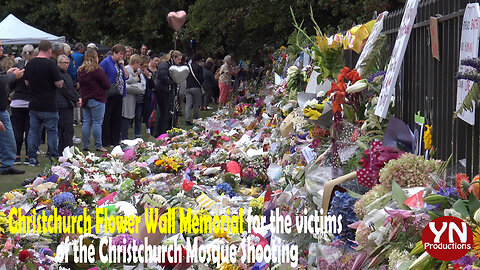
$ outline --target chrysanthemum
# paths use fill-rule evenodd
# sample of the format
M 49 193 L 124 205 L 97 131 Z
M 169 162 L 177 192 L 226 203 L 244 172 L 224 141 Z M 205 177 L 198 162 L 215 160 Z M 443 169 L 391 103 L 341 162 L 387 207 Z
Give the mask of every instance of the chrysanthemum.
M 476 256 L 480 258 L 480 227 L 477 226 L 474 231 L 473 234 L 473 242 L 474 246 L 473 246 L 472 250 L 476 255 Z

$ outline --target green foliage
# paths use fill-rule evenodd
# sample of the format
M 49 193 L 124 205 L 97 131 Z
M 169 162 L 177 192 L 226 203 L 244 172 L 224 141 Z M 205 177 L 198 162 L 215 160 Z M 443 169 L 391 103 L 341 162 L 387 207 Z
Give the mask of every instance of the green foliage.
M 459 109 L 454 113 L 452 122 L 453 120 L 453 123 L 458 116 L 458 115 L 464 112 L 465 111 L 473 111 L 474 107 L 474 103 L 475 104 L 479 101 L 480 93 L 480 89 L 477 83 L 474 83 L 471 89 L 465 98 Z
M 38 0 L 22 1 L 5 0 L 1 2 L 0 19 L 11 13 L 30 25 L 59 36 L 65 36 L 69 42 L 83 41 L 82 42 L 94 41 L 109 45 L 121 42 L 138 48 L 143 43 L 158 52 L 172 49 L 174 32 L 168 25 L 166 18 L 169 11 L 187 10 L 187 22 L 179 32 L 179 41 L 176 45 L 182 52 L 186 52 L 191 39 L 198 41 L 198 49 L 212 56 L 222 56 L 227 53 L 232 54 L 237 59 L 263 59 L 266 54 L 287 43 L 288 34 L 294 30 L 288 8 L 293 7 L 300 20 L 309 19 L 309 7 L 313 7 L 318 24 L 329 34 L 351 27 L 354 22 L 362 23 L 371 19 L 374 11 L 393 10 L 404 4 L 397 0 L 319 0 L 300 0 L 286 1 L 278 0 L 256 1 L 208 0 L 188 0 L 184 1 L 174 0 L 157 1 L 143 0 L 134 1 L 124 0 L 64 0 L 42 1 Z M 313 29 L 309 20 L 305 24 L 306 29 Z M 299 49 L 289 46 L 289 53 Z
M 371 53 L 364 58 L 364 62 L 360 66 L 363 73 L 359 75 L 364 78 L 367 78 L 372 75 L 377 71 L 384 70 L 388 57 L 386 48 L 387 40 L 386 35 L 381 34 L 378 38 L 373 44 Z

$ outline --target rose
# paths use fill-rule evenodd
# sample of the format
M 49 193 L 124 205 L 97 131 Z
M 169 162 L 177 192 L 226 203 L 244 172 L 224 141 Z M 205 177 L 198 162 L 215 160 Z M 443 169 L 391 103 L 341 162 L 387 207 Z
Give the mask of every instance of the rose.
M 21 262 L 25 262 L 26 259 L 30 257 L 30 252 L 27 250 L 24 250 L 20 251 L 19 255 L 19 259 Z

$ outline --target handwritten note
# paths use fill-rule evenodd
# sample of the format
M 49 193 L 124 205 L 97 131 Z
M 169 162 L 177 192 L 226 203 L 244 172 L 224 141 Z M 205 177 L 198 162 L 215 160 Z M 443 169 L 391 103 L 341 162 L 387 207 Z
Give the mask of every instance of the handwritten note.
M 362 71 L 362 67 L 361 67 L 365 59 L 371 52 L 372 51 L 374 42 L 377 40 L 381 33 L 383 29 L 384 21 L 385 16 L 387 16 L 389 12 L 388 11 L 384 11 L 378 16 L 375 24 L 368 38 L 365 46 L 357 62 L 356 67 L 355 67 L 360 75 L 363 76 Z
M 462 29 L 460 49 L 460 61 L 463 59 L 473 57 L 478 57 L 479 43 L 479 27 L 480 7 L 478 3 L 471 3 L 466 6 L 463 20 Z M 473 82 L 468 80 L 458 80 L 457 87 L 457 98 L 456 109 L 458 110 L 471 89 Z M 465 111 L 458 117 L 473 126 L 475 122 L 475 110 L 471 111 Z M 467 67 L 460 64 L 459 67 L 459 72 L 463 72 L 473 68 Z
M 381 94 L 380 94 L 375 112 L 375 115 L 385 119 L 391 100 L 392 94 L 394 93 L 396 81 L 397 80 L 402 63 L 405 52 L 413 26 L 416 17 L 419 0 L 408 0 L 405 8 L 405 12 L 399 29 L 393 52 L 392 53 L 391 58 L 382 88 Z

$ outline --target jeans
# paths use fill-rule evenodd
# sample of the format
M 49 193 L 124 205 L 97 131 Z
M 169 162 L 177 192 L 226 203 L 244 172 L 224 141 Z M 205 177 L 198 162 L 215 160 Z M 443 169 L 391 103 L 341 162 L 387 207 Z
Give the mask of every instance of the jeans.
M 185 94 L 186 98 L 185 117 L 186 121 L 191 122 L 192 118 L 191 117 L 191 109 L 193 105 L 193 119 L 197 119 L 199 115 L 199 109 L 202 102 L 202 93 L 201 88 L 188 88 L 190 89 L 186 89 Z
M 14 134 L 12 125 L 10 120 L 10 116 L 7 110 L 3 110 L 5 111 L 0 111 L 0 120 L 5 127 L 5 131 L 0 133 L 0 163 L 1 161 L 0 171 L 2 171 L 12 168 L 16 155 L 16 146 Z
M 137 103 L 135 108 L 134 133 L 135 138 L 137 138 L 141 137 L 141 128 L 142 124 L 143 108 L 144 104 L 142 103 Z
M 29 113 L 29 108 L 11 108 L 12 116 L 12 122 L 13 128 L 16 144 L 17 150 L 16 155 L 19 156 L 22 148 L 23 143 L 25 143 L 25 151 L 27 155 L 28 145 L 27 141 L 28 137 L 28 134 L 30 126 Z
M 74 108 L 58 108 L 59 115 L 58 128 L 58 138 L 59 136 L 58 145 L 58 149 L 59 153 L 63 153 L 64 148 L 67 147 L 73 146 L 73 142 L 74 130 L 73 126 Z
M 30 128 L 28 138 L 28 156 L 31 158 L 37 158 L 37 152 L 40 144 L 40 140 L 42 128 L 44 126 L 47 134 L 48 154 L 51 157 L 55 158 L 59 157 L 57 141 L 58 137 L 58 124 L 59 116 L 58 112 L 49 112 L 30 110 Z
M 104 145 L 108 146 L 112 145 L 117 146 L 120 142 L 121 120 L 122 116 L 123 96 L 121 95 L 116 95 L 108 98 L 105 107 L 104 119 L 102 127 L 102 141 Z
M 82 107 L 83 119 L 82 133 L 83 143 L 83 148 L 89 148 L 90 144 L 90 130 L 93 129 L 93 136 L 95 143 L 96 150 L 103 147 L 102 142 L 102 125 L 104 118 L 106 104 L 93 99 L 89 99 L 86 106 Z

